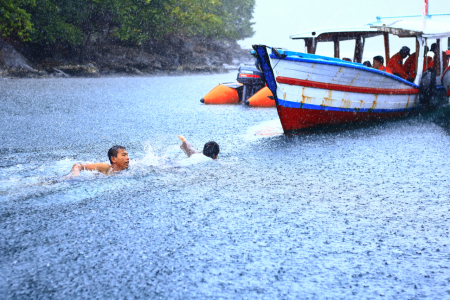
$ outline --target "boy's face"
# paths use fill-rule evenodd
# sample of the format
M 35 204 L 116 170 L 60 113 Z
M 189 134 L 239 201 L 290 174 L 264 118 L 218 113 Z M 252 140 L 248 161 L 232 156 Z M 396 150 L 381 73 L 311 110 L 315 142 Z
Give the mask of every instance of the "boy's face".
M 382 64 L 381 63 L 380 61 L 374 59 L 373 62 L 373 68 L 378 69 L 380 68 Z
M 129 159 L 127 151 L 123 149 L 119 149 L 117 155 L 117 157 L 111 157 L 112 162 L 117 165 L 117 166 L 123 170 L 123 169 L 127 169 L 129 165 Z

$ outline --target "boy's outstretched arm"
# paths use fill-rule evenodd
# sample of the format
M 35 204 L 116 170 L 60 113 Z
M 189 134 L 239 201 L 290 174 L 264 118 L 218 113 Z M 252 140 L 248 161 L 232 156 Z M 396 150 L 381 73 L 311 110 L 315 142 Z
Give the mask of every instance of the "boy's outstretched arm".
M 94 163 L 90 164 L 74 164 L 71 171 L 73 176 L 78 176 L 82 170 L 95 171 L 95 170 L 100 172 L 104 174 L 108 174 L 109 171 L 110 173 L 111 167 L 109 164 L 103 163 Z
M 186 139 L 182 135 L 178 135 L 178 136 L 182 142 L 182 144 L 180 147 L 187 156 L 190 157 L 194 154 L 198 153 L 202 153 L 201 152 L 196 150 Z

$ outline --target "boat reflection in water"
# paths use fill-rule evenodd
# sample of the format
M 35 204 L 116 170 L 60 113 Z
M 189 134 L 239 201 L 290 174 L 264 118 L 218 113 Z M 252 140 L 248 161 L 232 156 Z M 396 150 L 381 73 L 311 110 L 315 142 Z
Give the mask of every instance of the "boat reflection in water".
M 441 48 L 446 48 L 450 34 L 450 15 L 428 15 L 423 16 L 380 18 L 375 22 L 359 28 L 338 28 L 312 31 L 291 35 L 291 39 L 304 39 L 307 53 L 289 51 L 261 45 L 253 46 L 268 87 L 273 93 L 284 133 L 310 127 L 370 121 L 400 117 L 425 109 L 434 108 L 448 101 L 445 89 L 449 89 L 450 85 L 443 87 L 441 81 L 443 70 L 443 57 L 435 57 L 434 69 L 429 68 L 425 72 L 419 67 L 414 83 L 399 77 L 361 64 L 366 39 L 383 35 L 386 63 L 389 59 L 389 35 L 415 38 L 417 55 L 416 66 L 422 66 L 426 54 L 424 48 L 433 42 L 437 43 L 437 53 L 441 53 Z M 353 62 L 340 60 L 339 43 L 347 40 L 355 40 L 355 46 Z M 334 57 L 315 55 L 318 42 L 334 42 Z

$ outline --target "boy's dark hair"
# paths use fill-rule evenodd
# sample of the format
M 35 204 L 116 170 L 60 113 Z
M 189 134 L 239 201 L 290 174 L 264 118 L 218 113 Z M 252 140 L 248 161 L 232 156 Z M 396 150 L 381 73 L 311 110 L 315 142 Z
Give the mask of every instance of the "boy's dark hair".
M 375 60 L 381 62 L 381 64 L 384 64 L 384 58 L 381 56 L 376 56 L 372 58 Z
M 213 158 L 214 158 L 219 154 L 220 150 L 220 148 L 218 144 L 214 141 L 209 141 L 204 145 L 203 154 L 208 157 Z
M 119 149 L 126 150 L 126 148 L 122 146 L 118 145 L 116 145 L 112 147 L 108 150 L 108 157 L 110 161 L 111 165 L 112 163 L 111 157 L 117 157 L 118 151 Z

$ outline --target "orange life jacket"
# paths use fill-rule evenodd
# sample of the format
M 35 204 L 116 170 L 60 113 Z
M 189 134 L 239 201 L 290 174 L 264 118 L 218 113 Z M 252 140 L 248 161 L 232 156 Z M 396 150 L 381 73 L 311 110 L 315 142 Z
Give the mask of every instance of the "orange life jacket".
M 393 74 L 392 70 L 388 67 L 386 67 L 382 65 L 378 70 L 388 72 L 386 73 Z
M 416 66 L 417 52 L 411 54 L 406 60 L 403 66 L 403 70 L 407 73 L 409 73 L 410 76 L 413 80 L 416 76 Z M 423 71 L 427 70 L 426 66 L 428 66 L 428 68 L 433 68 L 434 62 L 433 64 L 433 59 L 429 56 L 427 56 L 428 63 L 428 65 L 426 60 L 424 59 L 423 67 Z
M 402 78 L 406 79 L 408 78 L 408 74 L 403 70 L 403 59 L 401 56 L 400 52 L 391 57 L 387 64 L 387 68 L 388 67 L 391 69 L 393 73 L 395 73 L 399 74 Z

